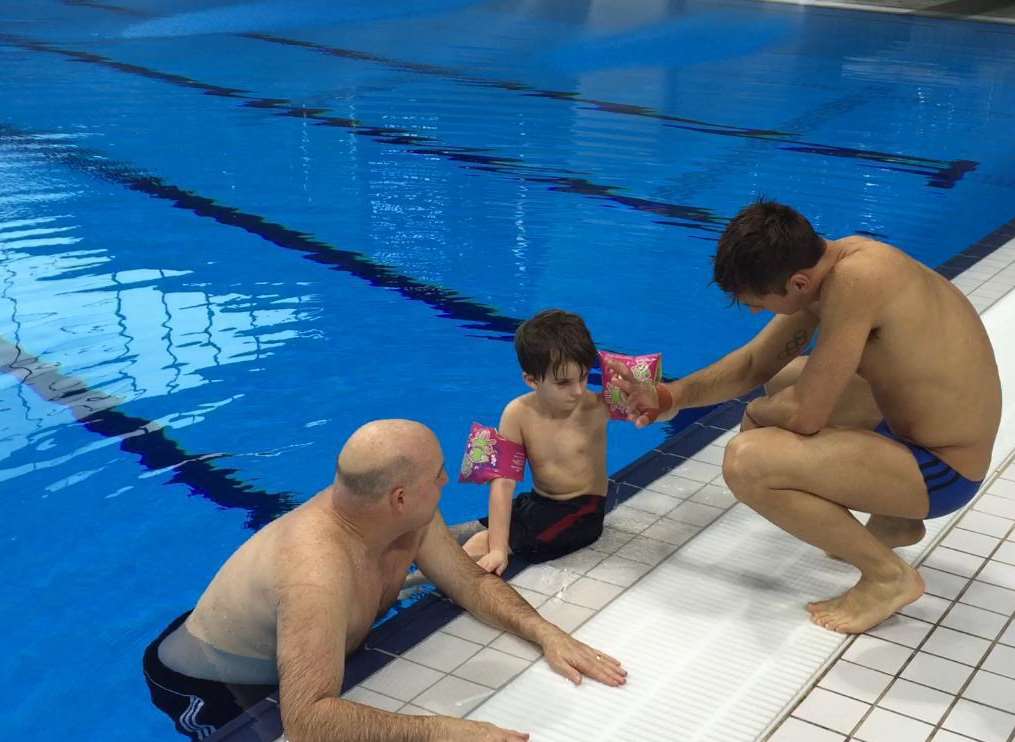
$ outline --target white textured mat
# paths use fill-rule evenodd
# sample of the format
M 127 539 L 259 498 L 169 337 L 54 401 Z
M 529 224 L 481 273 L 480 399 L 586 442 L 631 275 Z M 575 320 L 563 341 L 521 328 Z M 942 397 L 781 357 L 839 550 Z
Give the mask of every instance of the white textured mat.
M 534 742 L 652 740 L 751 742 L 764 732 L 847 639 L 810 624 L 804 603 L 842 593 L 856 581 L 858 573 L 777 529 L 745 506 L 739 504 L 576 631 L 576 637 L 619 658 L 630 672 L 627 687 L 615 690 L 590 681 L 575 689 L 540 661 L 468 717 L 532 733 Z M 912 562 L 951 519 L 929 520 L 927 540 L 900 553 Z

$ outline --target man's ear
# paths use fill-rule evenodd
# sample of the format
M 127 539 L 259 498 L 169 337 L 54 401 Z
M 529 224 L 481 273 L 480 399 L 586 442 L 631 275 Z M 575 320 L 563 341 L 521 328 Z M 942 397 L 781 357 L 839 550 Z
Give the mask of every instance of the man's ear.
M 797 294 L 807 293 L 811 286 L 811 277 L 805 273 L 801 272 L 796 272 L 789 277 L 786 285 L 787 291 Z
M 534 376 L 523 371 L 521 375 L 524 383 L 531 388 L 534 389 L 536 388 L 537 380 Z
M 389 492 L 389 502 L 393 511 L 397 513 L 404 512 L 408 505 L 407 496 L 404 487 L 397 487 Z

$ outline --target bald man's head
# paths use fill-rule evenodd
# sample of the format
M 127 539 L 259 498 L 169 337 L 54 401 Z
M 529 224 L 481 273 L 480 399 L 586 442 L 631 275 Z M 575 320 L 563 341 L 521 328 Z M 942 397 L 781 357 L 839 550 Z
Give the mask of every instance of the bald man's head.
M 439 444 L 433 433 L 426 426 L 411 420 L 390 419 L 373 421 L 362 426 L 351 435 L 339 454 L 336 481 L 352 494 L 366 500 L 375 500 L 400 487 L 409 487 L 422 476 L 435 476 L 443 464 Z

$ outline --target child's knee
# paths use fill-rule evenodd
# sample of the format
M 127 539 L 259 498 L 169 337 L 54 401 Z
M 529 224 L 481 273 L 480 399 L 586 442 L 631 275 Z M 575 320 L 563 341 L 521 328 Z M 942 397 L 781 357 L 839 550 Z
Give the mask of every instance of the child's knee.
M 484 530 L 475 534 L 467 540 L 463 547 L 465 551 L 472 559 L 476 560 L 486 555 L 489 550 L 488 531 Z

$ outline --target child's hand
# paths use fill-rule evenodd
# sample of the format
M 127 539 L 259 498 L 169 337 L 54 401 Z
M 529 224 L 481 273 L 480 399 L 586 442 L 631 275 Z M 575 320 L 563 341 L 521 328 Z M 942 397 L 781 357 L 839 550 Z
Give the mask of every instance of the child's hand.
M 494 573 L 499 576 L 502 575 L 508 564 L 509 558 L 506 552 L 501 550 L 491 550 L 477 562 L 479 566 L 489 573 Z

